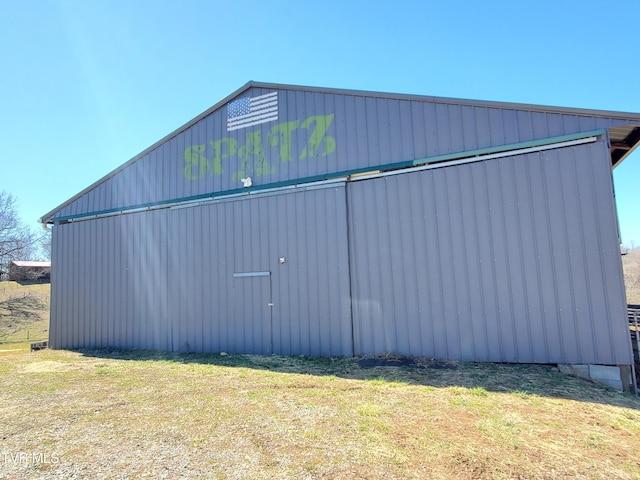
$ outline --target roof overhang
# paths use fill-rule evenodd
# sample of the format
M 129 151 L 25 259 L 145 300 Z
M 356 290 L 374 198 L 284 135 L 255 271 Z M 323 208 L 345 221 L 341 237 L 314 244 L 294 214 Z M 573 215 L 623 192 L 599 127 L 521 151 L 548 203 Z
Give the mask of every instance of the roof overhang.
M 610 151 L 612 168 L 614 168 L 620 164 L 640 143 L 640 126 L 632 125 L 624 125 L 626 126 L 611 127 L 608 129 L 610 142 Z

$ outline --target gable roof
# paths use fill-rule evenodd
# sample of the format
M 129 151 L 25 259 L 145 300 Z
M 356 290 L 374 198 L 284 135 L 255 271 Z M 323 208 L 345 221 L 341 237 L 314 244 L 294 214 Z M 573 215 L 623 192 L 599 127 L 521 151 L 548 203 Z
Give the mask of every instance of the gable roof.
M 252 89 L 267 90 L 290 91 L 336 95 L 416 102 L 426 102 L 438 105 L 450 105 L 496 109 L 505 109 L 517 111 L 537 112 L 545 114 L 556 114 L 607 119 L 619 122 L 607 126 L 611 146 L 610 150 L 612 167 L 617 166 L 634 149 L 640 144 L 640 114 L 623 112 L 514 103 L 463 99 L 395 93 L 387 93 L 342 89 L 276 84 L 250 81 L 190 121 L 183 125 L 100 179 L 40 218 L 40 223 L 50 223 L 55 215 L 85 195 L 109 180 L 162 145 L 168 142 L 219 110 L 233 100 L 242 96 Z

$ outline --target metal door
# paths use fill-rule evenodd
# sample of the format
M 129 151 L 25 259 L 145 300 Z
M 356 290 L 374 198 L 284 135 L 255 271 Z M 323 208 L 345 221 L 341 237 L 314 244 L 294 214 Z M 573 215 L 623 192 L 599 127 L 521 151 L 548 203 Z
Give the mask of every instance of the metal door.
M 233 306 L 234 310 L 233 319 L 237 323 L 233 329 L 235 333 L 232 344 L 234 353 L 269 354 L 273 352 L 271 277 L 271 273 L 267 271 L 253 271 L 249 272 L 233 272 Z

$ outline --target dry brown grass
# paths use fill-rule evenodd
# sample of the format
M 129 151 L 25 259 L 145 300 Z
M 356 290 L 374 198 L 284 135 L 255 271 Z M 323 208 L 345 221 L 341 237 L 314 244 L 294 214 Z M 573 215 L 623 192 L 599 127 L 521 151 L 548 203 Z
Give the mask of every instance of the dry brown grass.
M 18 344 L 20 332 L 14 332 L 14 343 L 0 345 L 0 479 L 66 478 L 220 478 L 225 479 L 300 478 L 304 479 L 453 478 L 603 478 L 640 479 L 640 399 L 608 390 L 584 380 L 565 376 L 548 366 L 463 364 L 454 369 L 359 368 L 355 360 L 182 354 L 106 351 L 75 352 L 59 351 L 28 352 L 28 343 Z M 26 291 L 41 289 L 35 296 L 48 295 L 48 285 L 17 288 L 9 294 L 0 287 L 0 305 L 8 298 L 27 298 Z
M 622 256 L 622 261 L 624 272 L 624 276 L 627 298 L 627 302 L 633 304 L 640 304 L 640 248 L 636 248 L 629 251 L 627 255 Z
M 0 478 L 186 478 L 259 479 L 498 478 L 617 478 L 640 479 L 640 400 L 630 395 L 614 392 L 580 379 L 564 376 L 551 367 L 483 364 L 463 364 L 452 370 L 383 367 L 360 369 L 355 360 L 130 352 L 0 352 Z

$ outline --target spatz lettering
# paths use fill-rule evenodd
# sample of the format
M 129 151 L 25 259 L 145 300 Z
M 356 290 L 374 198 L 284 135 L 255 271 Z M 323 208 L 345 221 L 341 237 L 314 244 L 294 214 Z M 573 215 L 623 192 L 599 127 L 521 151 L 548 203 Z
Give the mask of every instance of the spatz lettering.
M 335 114 L 310 116 L 302 122 L 298 120 L 275 124 L 264 138 L 261 128 L 245 133 L 244 143 L 240 143 L 234 138 L 226 137 L 203 144 L 197 144 L 187 147 L 184 152 L 184 177 L 193 180 L 202 178 L 208 175 L 216 175 L 231 174 L 232 181 L 249 176 L 259 177 L 276 173 L 277 166 L 273 161 L 285 162 L 329 155 L 336 150 L 336 140 L 327 134 Z M 293 151 L 293 134 L 302 131 L 309 133 L 305 145 L 298 147 L 298 151 Z M 231 159 L 238 159 L 238 169 L 233 172 L 227 172 Z

